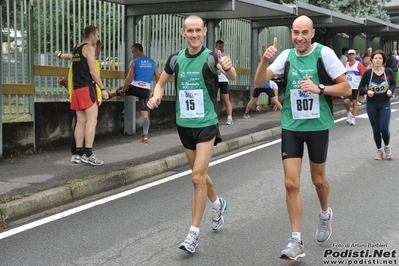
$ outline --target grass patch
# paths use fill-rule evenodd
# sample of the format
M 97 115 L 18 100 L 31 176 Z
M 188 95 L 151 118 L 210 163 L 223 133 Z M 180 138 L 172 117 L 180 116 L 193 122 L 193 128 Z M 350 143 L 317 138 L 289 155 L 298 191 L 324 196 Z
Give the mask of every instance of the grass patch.
M 34 194 L 35 193 L 28 192 L 24 192 L 26 193 L 19 194 L 12 196 L 4 196 L 1 200 L 0 198 L 0 203 L 6 203 L 14 200 L 21 199 L 27 197 L 28 197 Z

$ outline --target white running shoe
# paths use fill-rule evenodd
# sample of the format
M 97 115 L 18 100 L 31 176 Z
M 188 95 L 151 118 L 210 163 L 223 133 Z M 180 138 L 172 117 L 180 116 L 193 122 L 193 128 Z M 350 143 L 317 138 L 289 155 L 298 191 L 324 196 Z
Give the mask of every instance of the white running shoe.
M 71 162 L 75 163 L 76 164 L 80 164 L 82 163 L 81 158 L 78 154 L 74 154 L 73 156 L 72 154 Z
M 390 147 L 388 146 L 384 146 L 384 150 L 386 154 L 386 159 L 390 160 L 391 159 L 394 157 L 390 150 Z
M 329 219 L 323 219 L 321 216 L 321 212 L 319 215 L 319 223 L 318 227 L 316 231 L 316 239 L 318 242 L 322 243 L 328 240 L 330 237 L 332 233 L 332 228 L 331 223 L 333 215 L 333 212 L 331 208 L 329 207 L 328 211 L 329 213 Z
M 232 119 L 228 119 L 226 123 L 226 125 L 233 125 L 234 124 Z
M 350 124 L 349 123 L 351 122 L 352 114 L 353 113 L 349 112 L 347 114 L 346 123 Z
M 377 153 L 375 157 L 375 160 L 382 160 L 383 156 L 383 152 L 379 149 L 378 148 Z
M 227 203 L 224 199 L 220 198 L 219 197 L 220 205 L 219 209 L 213 209 L 212 207 L 212 229 L 214 230 L 218 230 L 223 226 L 224 222 L 223 214 L 227 209 Z
M 84 154 L 81 158 L 81 162 L 95 166 L 98 166 L 103 165 L 104 162 L 100 160 L 96 157 L 97 156 L 93 154 L 89 157 L 88 157 Z
M 190 231 L 186 238 L 185 239 L 179 246 L 179 248 L 186 251 L 190 253 L 195 253 L 196 250 L 199 244 L 198 239 L 198 237 L 194 231 Z
M 283 259 L 287 260 L 291 260 L 295 261 L 299 258 L 301 258 L 305 257 L 305 253 L 304 246 L 303 242 L 296 238 L 290 238 L 286 248 L 283 250 L 282 250 L 280 258 Z
M 352 116 L 351 118 L 350 125 L 353 125 L 354 127 L 355 123 L 355 116 Z

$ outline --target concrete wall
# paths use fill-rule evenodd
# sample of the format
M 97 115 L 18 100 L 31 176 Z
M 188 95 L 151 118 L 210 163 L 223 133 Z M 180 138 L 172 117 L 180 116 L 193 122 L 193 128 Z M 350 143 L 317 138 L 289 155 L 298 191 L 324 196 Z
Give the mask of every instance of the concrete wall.
M 22 154 L 34 152 L 34 146 L 36 146 L 36 151 L 43 151 L 69 147 L 71 136 L 71 115 L 68 102 L 35 102 L 35 124 L 32 122 L 8 123 L 3 123 L 3 157 L 7 158 L 18 154 Z M 96 132 L 96 136 L 105 136 L 113 134 L 123 134 L 123 120 L 120 116 L 124 108 L 124 101 L 116 101 L 110 102 L 104 101 L 99 110 L 98 122 Z M 168 127 L 175 126 L 175 104 L 174 97 L 166 97 L 162 102 L 159 108 L 150 112 L 151 128 L 159 127 L 163 128 Z M 241 115 L 248 101 L 249 93 L 245 88 L 230 88 L 230 100 L 233 106 L 233 113 L 236 115 Z M 137 112 L 137 126 L 136 134 L 140 134 L 142 125 L 140 115 L 139 104 L 136 104 Z M 225 117 L 225 106 L 219 101 L 221 115 Z M 35 133 L 33 129 L 35 127 Z

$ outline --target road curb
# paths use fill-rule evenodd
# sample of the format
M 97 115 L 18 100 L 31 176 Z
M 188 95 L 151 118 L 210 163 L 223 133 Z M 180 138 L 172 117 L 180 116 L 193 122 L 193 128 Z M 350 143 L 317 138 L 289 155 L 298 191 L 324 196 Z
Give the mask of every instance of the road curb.
M 114 189 L 123 187 L 134 183 L 175 169 L 179 167 L 187 165 L 188 163 L 185 153 L 180 153 L 159 160 L 141 164 L 122 170 L 95 177 L 73 184 L 67 184 L 63 186 L 42 191 L 28 197 L 0 204 L 0 213 L 3 223 L 7 223 L 31 216 L 54 208 L 104 192 Z M 279 126 L 275 128 L 266 130 L 250 134 L 222 142 L 215 146 L 213 152 L 213 156 L 215 156 L 266 140 L 266 139 L 280 135 L 281 130 Z

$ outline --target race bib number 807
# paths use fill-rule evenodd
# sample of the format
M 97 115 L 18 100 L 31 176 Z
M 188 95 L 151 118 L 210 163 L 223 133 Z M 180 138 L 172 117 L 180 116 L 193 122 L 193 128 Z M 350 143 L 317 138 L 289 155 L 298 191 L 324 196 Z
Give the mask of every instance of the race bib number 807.
M 291 107 L 293 119 L 310 119 L 319 118 L 320 116 L 319 95 L 308 92 L 306 93 L 301 90 L 291 90 Z

